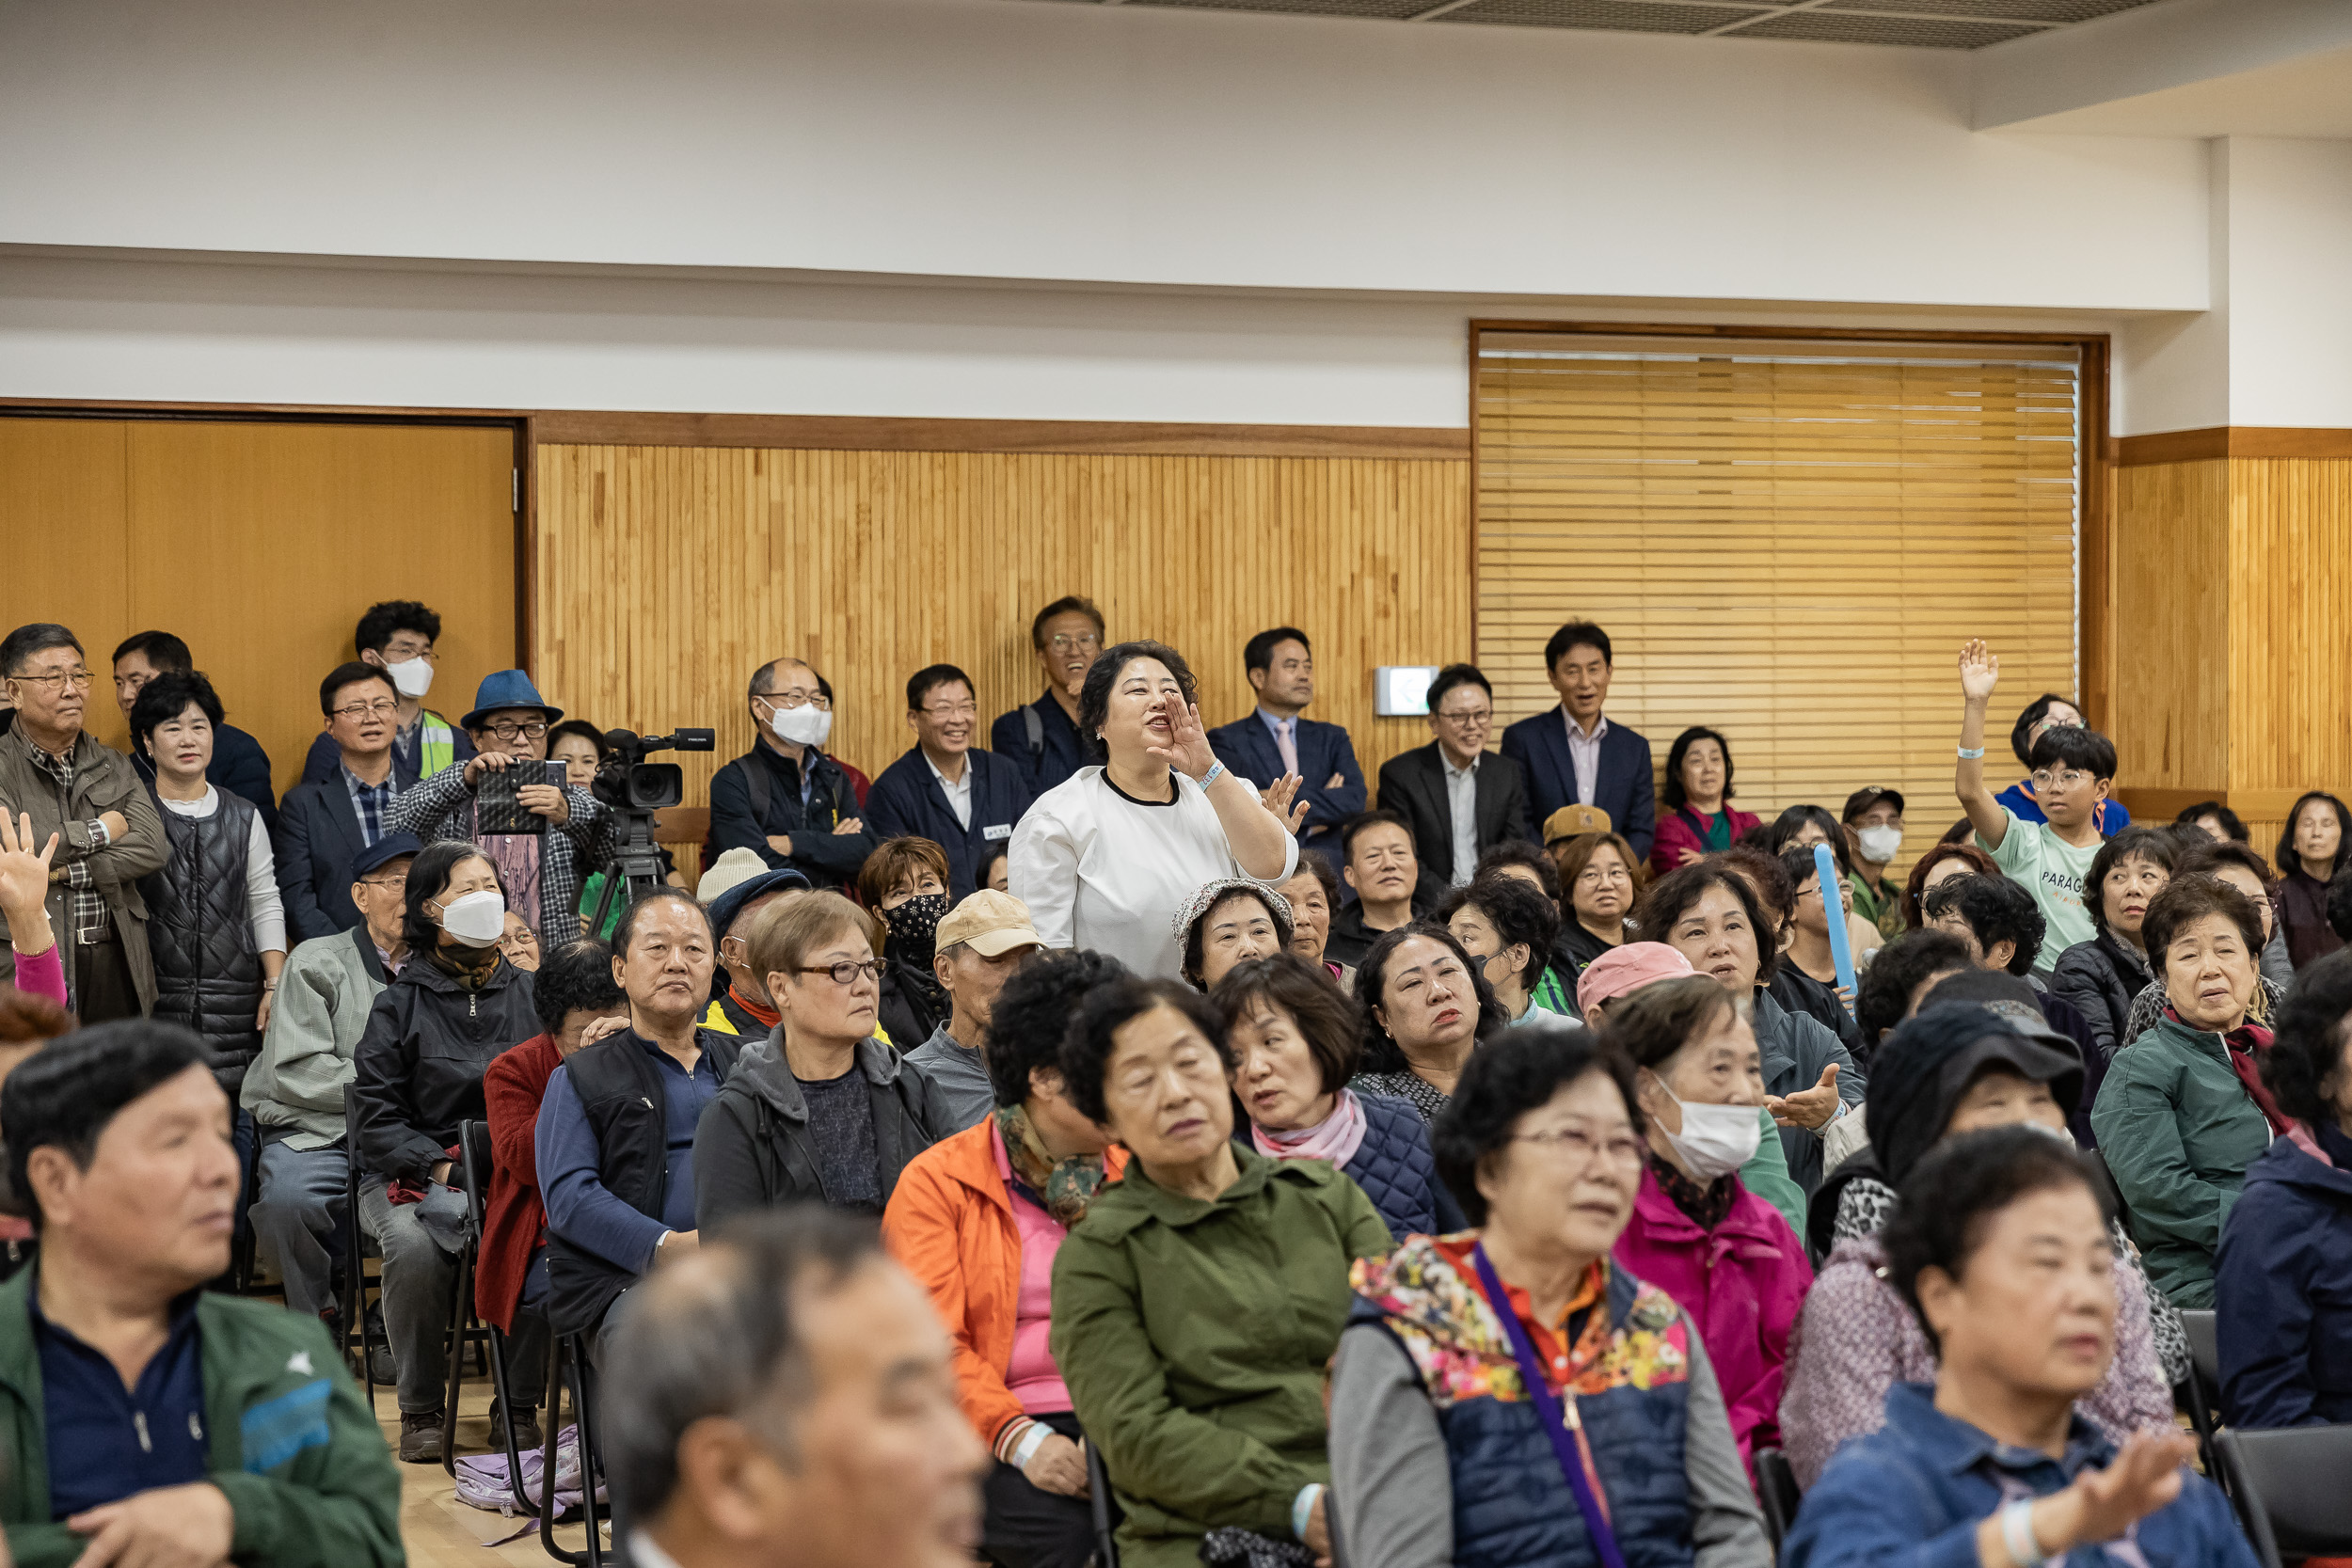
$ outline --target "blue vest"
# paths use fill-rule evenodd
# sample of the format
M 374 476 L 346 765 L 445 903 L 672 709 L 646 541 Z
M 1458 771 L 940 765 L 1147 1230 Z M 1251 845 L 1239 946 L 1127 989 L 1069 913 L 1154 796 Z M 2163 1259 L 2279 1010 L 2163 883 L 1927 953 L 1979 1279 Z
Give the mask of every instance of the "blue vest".
M 1367 1124 L 1364 1138 L 1343 1171 L 1362 1189 L 1398 1241 L 1411 1234 L 1440 1234 L 1436 1197 L 1437 1176 L 1426 1127 L 1411 1105 L 1389 1097 L 1359 1093 L 1358 1097 Z

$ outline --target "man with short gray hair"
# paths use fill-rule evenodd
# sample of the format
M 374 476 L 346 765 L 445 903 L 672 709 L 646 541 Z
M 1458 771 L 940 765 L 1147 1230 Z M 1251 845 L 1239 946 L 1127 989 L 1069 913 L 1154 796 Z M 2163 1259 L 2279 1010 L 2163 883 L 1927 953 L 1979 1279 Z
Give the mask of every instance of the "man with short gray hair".
M 948 1339 L 923 1291 L 883 1254 L 873 1224 L 814 1204 L 747 1216 L 692 1252 L 662 1266 L 638 1290 L 618 1328 L 601 1405 L 601 1451 L 637 1568 L 968 1568 L 980 1533 L 980 1473 L 989 1456 L 959 1407 Z

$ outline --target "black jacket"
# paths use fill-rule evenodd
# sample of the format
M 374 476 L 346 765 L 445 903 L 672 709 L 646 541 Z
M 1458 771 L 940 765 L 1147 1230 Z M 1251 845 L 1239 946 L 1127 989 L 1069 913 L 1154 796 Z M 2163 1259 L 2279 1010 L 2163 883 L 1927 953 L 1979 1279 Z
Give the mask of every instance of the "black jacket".
M 479 992 L 468 992 L 426 955 L 413 956 L 375 1002 L 355 1055 L 353 1132 L 365 1172 L 421 1183 L 456 1140 L 463 1119 L 487 1119 L 482 1081 L 487 1064 L 504 1051 L 544 1031 L 532 1004 L 532 976 L 501 960 Z
M 242 797 L 215 785 L 217 806 L 210 818 L 192 818 L 155 802 L 171 851 L 163 866 L 139 880 L 149 911 L 148 933 L 157 988 L 152 1017 L 186 1025 L 203 1037 L 210 1067 L 234 1104 L 247 1068 L 260 1053 L 258 1018 L 264 982 L 247 902 L 247 855 L 258 806 Z
M 781 1028 L 741 1050 L 724 1086 L 704 1113 L 695 1136 L 696 1227 L 707 1230 L 736 1213 L 798 1201 L 828 1201 L 809 1130 L 805 1101 L 784 1055 Z M 868 1083 L 876 1142 L 878 1186 L 885 1206 L 905 1165 L 942 1135 L 958 1130 L 952 1109 L 936 1084 L 879 1041 L 867 1039 L 857 1048 L 855 1068 Z
M 750 847 L 771 868 L 794 867 L 808 875 L 817 888 L 837 888 L 851 881 L 879 841 L 871 831 L 844 834 L 834 832 L 836 823 L 864 816 L 853 787 L 843 768 L 821 752 L 809 751 L 811 785 L 807 803 L 802 803 L 800 767 L 764 741 L 718 770 L 710 785 L 710 850 L 713 858 L 730 847 Z M 767 843 L 769 836 L 790 836 L 791 854 L 780 855 Z
M 918 974 L 903 960 L 885 954 L 879 986 L 878 1021 L 892 1048 L 902 1054 L 925 1043 L 949 1014 L 944 999 L 936 995 L 936 983 L 926 984 L 931 977 Z
M 2103 1060 L 2109 1059 L 2126 1041 L 2123 1037 L 2134 1000 L 2152 979 L 2144 958 L 2108 933 L 2101 932 L 2093 940 L 2066 948 L 2055 966 L 2048 982 L 2048 992 L 2069 1005 L 2085 1020 Z
M 275 865 L 290 937 L 297 942 L 342 932 L 360 923 L 360 916 L 351 896 L 352 864 L 364 846 L 361 825 L 340 773 L 323 783 L 299 785 L 285 797 L 273 837 Z
M 948 896 L 957 903 L 977 890 L 977 870 L 997 848 L 1009 847 L 1012 831 L 1030 803 L 1031 795 L 1017 769 L 1005 760 L 975 747 L 964 754 L 970 784 L 970 826 L 960 823 L 944 789 L 918 745 L 895 761 L 874 782 L 867 794 L 865 818 L 877 843 L 899 836 L 918 836 L 940 844 L 948 861 Z
M 1402 815 L 1410 826 L 1422 879 L 1440 887 L 1450 885 L 1454 877 L 1453 819 L 1440 746 L 1435 741 L 1390 759 L 1378 770 L 1376 806 Z M 1483 753 L 1474 775 L 1475 846 L 1481 853 L 1500 842 L 1533 839 L 1527 817 L 1526 784 L 1518 763 L 1499 753 Z

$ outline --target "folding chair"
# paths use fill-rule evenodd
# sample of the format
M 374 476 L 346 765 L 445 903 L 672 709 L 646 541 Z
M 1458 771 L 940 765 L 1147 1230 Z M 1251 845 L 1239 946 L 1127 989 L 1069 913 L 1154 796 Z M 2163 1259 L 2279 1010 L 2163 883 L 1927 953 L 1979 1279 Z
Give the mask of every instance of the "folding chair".
M 371 1413 L 374 1412 L 376 1384 L 365 1313 L 366 1304 L 365 1248 L 368 1239 L 360 1219 L 359 1196 L 362 1178 L 355 1129 L 355 1117 L 350 1085 L 344 1085 L 346 1171 L 344 1230 L 344 1282 L 342 1298 L 343 1351 L 348 1352 L 356 1336 Z
M 2217 1408 L 2219 1391 L 2217 1315 L 2213 1310 L 2184 1309 L 2179 1312 L 2190 1353 L 2191 1366 L 2187 1379 L 2173 1391 L 2176 1409 L 2187 1417 L 2195 1434 L 2205 1473 L 2229 1490 L 2230 1484 L 2217 1467 L 2215 1414 Z
M 1118 1557 L 1114 1528 L 1111 1519 L 1111 1489 L 1106 1468 L 1098 1446 L 1089 1440 L 1084 1444 L 1089 1481 L 1089 1502 L 1097 1548 L 1096 1568 L 1117 1568 Z
M 2280 1568 L 2282 1560 L 2352 1553 L 2352 1491 L 2343 1481 L 2352 1470 L 2352 1426 L 2311 1426 L 2265 1430 L 2223 1429 L 2215 1444 L 2221 1466 L 2231 1479 L 2233 1500 L 2264 1568 Z
M 1761 1508 L 1768 1535 L 1776 1557 L 1792 1525 L 1802 1501 L 1802 1489 L 1783 1450 L 1769 1447 L 1753 1450 L 1752 1459 L 1757 1497 Z
M 469 1119 L 460 1122 L 459 1148 L 466 1166 L 466 1194 L 469 1223 L 467 1238 L 458 1259 L 449 1336 L 448 1380 L 441 1433 L 441 1461 L 444 1470 L 453 1476 L 456 1454 L 455 1425 L 467 1346 L 476 1344 L 485 1346 L 510 1464 L 510 1481 L 520 1497 L 516 1447 L 512 1432 L 515 1415 L 503 1373 L 501 1332 L 480 1320 L 474 1310 L 474 1289 L 484 1221 L 482 1188 L 488 1179 L 490 1164 L 485 1123 Z
M 241 1180 L 241 1196 L 232 1243 L 230 1275 L 230 1292 L 243 1297 L 254 1293 L 253 1283 L 257 1271 L 258 1234 L 250 1213 L 257 1197 L 263 1128 L 256 1124 L 252 1150 L 246 1155 Z
M 585 1394 L 586 1373 L 585 1337 L 579 1334 L 551 1335 L 547 1415 L 545 1418 L 542 1481 L 549 1505 L 538 1510 L 541 1543 L 550 1558 L 577 1568 L 600 1568 L 603 1561 L 596 1493 L 600 1465 L 595 1444 L 590 1402 Z M 572 1400 L 578 1430 L 585 1544 L 580 1551 L 566 1550 L 555 1544 L 553 1497 L 561 1404 L 567 1387 Z

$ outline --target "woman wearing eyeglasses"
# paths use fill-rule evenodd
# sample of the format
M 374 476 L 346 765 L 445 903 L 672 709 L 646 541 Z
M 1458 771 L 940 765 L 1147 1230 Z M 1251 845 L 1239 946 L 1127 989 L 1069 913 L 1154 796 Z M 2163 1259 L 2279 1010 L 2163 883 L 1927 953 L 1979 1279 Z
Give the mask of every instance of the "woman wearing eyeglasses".
M 868 915 L 837 893 L 815 893 L 772 904 L 759 915 L 748 938 L 748 960 L 764 980 L 781 1021 L 766 1037 L 743 1050 L 723 1087 L 703 1115 L 694 1140 L 697 1229 L 707 1230 L 739 1212 L 809 1200 L 881 1214 L 908 1162 L 958 1125 L 939 1086 L 873 1037 L 878 1018 L 879 974 Z

